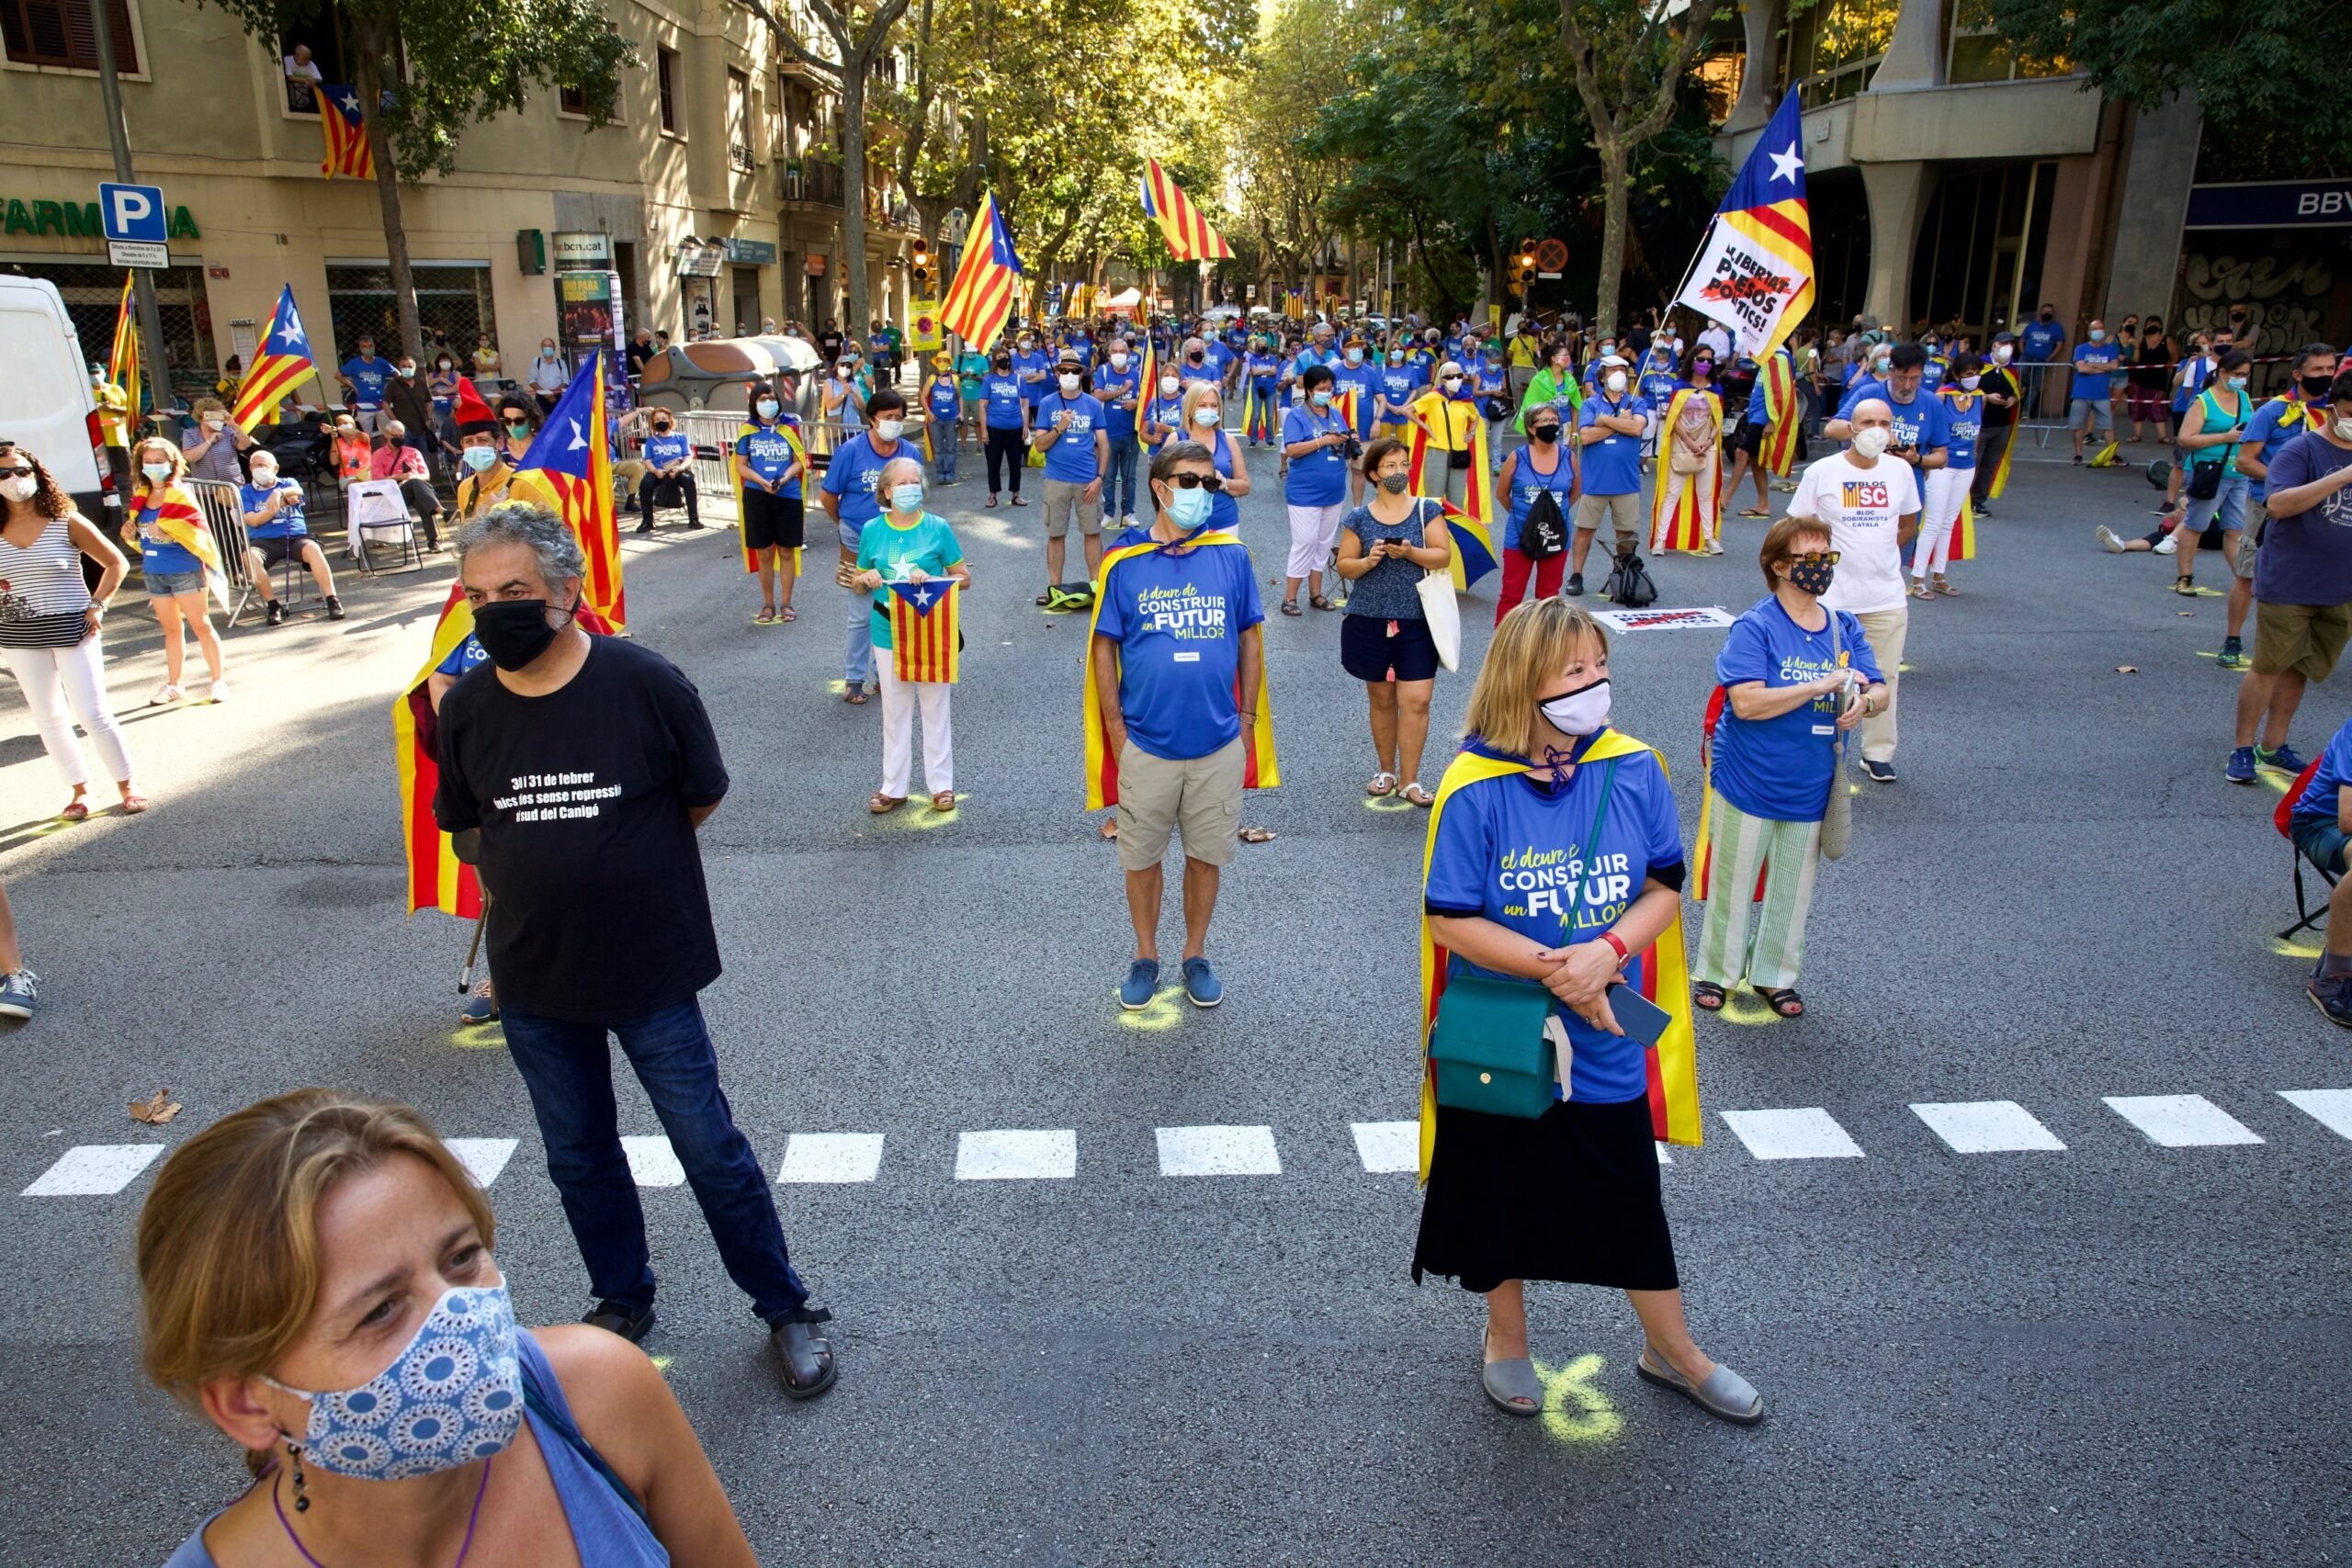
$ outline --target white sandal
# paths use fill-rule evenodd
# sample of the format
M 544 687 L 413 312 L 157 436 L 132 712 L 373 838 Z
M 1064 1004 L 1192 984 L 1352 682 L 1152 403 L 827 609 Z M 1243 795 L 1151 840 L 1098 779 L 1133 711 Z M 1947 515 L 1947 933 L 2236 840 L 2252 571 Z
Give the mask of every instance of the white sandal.
M 1395 774 L 1383 772 L 1375 773 L 1366 786 L 1365 792 L 1367 795 L 1375 798 L 1387 796 L 1396 790 L 1398 782 Z

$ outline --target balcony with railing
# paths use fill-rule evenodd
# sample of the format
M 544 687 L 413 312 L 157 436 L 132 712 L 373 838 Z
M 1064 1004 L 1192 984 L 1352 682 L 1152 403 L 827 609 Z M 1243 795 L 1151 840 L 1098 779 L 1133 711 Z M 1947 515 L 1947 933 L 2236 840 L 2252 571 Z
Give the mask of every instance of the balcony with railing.
M 783 203 L 840 208 L 845 185 L 839 164 L 803 160 L 797 164 L 787 163 L 781 172 L 779 181 L 779 198 Z

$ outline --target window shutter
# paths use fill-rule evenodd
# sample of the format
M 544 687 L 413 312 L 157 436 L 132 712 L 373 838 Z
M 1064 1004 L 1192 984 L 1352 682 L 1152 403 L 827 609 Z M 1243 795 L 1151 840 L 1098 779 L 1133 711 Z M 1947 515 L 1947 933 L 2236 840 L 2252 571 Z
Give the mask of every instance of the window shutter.
M 96 40 L 87 0 L 0 0 L 0 39 L 11 62 L 96 71 L 98 63 Z M 118 72 L 127 76 L 141 71 L 129 10 L 129 0 L 106 0 Z

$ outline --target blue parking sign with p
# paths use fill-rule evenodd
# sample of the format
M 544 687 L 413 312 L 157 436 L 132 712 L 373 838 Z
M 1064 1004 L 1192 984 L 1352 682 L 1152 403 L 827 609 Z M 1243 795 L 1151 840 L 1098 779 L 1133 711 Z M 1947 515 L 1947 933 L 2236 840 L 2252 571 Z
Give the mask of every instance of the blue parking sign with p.
M 103 235 L 109 241 L 163 243 L 167 241 L 167 216 L 160 186 L 101 182 L 98 187 Z

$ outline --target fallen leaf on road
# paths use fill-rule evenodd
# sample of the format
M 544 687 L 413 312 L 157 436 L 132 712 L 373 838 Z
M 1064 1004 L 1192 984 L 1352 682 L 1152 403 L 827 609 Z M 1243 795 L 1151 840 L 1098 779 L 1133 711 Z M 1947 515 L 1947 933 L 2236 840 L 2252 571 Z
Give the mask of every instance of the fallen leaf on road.
M 2179 617 L 2186 618 L 2194 617 L 2195 611 L 2181 611 L 2176 613 Z
M 2138 667 L 2126 665 L 2116 667 L 2116 672 L 2122 673 L 2138 673 Z
M 171 1122 L 184 1107 L 178 1102 L 170 1100 L 171 1090 L 167 1088 L 157 1090 L 149 1100 L 130 1101 L 129 1111 L 132 1120 L 145 1124 L 161 1126 Z

